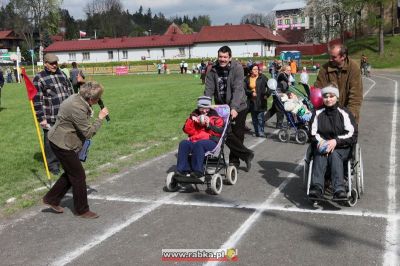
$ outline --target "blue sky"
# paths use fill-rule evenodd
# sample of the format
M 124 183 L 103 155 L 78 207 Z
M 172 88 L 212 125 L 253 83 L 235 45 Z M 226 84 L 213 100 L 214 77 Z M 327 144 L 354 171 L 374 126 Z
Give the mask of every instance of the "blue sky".
M 161 12 L 167 17 L 189 15 L 189 17 L 201 15 L 209 15 L 213 25 L 221 25 L 228 23 L 239 24 L 243 15 L 250 13 L 261 13 L 265 14 L 269 13 L 276 4 L 284 1 L 276 0 L 198 0 L 142 0 L 120 0 L 124 7 L 124 9 L 128 9 L 131 14 L 138 10 L 141 4 L 145 12 L 149 8 L 151 8 L 153 14 Z M 87 3 L 92 2 L 92 0 L 63 0 L 62 8 L 68 9 L 71 15 L 76 19 L 85 18 L 84 9 Z

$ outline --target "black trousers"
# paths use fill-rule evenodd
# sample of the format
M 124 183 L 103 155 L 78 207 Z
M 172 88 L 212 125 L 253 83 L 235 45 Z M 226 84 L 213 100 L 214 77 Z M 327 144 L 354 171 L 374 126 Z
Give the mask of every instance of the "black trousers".
M 86 183 L 86 177 L 84 169 L 81 162 L 78 157 L 78 155 L 75 151 L 65 150 L 58 147 L 50 142 L 51 147 L 56 155 L 60 160 L 62 166 L 64 170 L 64 172 L 53 186 L 44 197 L 47 202 L 54 205 L 59 205 L 61 200 L 72 186 L 72 189 L 75 212 L 79 215 L 89 211 L 87 196 Z
M 55 174 L 59 174 L 57 173 L 60 169 L 60 162 L 59 160 L 54 153 L 50 145 L 50 143 L 47 137 L 48 131 L 47 129 L 43 129 L 44 137 L 44 146 L 45 150 L 46 158 L 50 172 L 54 173 Z
M 277 121 L 277 125 L 281 125 L 282 124 L 284 119 L 284 115 L 282 111 L 281 111 L 277 105 L 277 101 L 278 101 L 275 95 L 273 97 L 273 103 L 271 108 L 266 112 L 265 117 L 265 121 L 268 121 L 275 113 L 276 115 Z
M 231 123 L 231 129 L 228 133 L 226 141 L 226 145 L 230 148 L 229 161 L 231 163 L 238 164 L 239 166 L 240 160 L 246 161 L 249 156 L 253 153 L 251 150 L 244 146 L 245 123 L 247 114 L 247 109 L 239 112 L 237 116 Z

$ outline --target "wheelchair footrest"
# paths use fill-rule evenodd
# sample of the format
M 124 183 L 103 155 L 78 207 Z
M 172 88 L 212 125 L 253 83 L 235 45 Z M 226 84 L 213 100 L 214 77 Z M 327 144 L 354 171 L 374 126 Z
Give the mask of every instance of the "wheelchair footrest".
M 198 184 L 204 184 L 204 180 L 201 179 L 203 178 L 196 178 L 189 176 L 184 177 L 180 176 L 177 176 L 173 178 L 179 183 L 183 183 Z
M 337 199 L 333 199 L 333 197 L 327 197 L 325 196 L 321 198 L 307 197 L 310 199 L 308 200 L 317 201 L 327 201 L 340 202 L 344 202 L 349 201 L 349 198 Z

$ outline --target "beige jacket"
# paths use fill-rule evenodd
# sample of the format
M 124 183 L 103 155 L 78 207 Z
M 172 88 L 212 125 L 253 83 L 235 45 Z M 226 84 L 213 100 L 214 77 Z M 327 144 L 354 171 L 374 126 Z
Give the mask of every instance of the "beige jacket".
M 360 115 L 360 110 L 363 99 L 363 87 L 359 65 L 353 60 L 347 58 L 344 65 L 342 69 L 332 66 L 330 62 L 324 64 L 320 70 L 316 81 L 315 86 L 319 88 L 322 88 L 333 82 L 337 84 L 339 88 L 339 106 L 348 108 L 354 116 L 358 124 Z
M 102 120 L 98 118 L 93 122 L 90 121 L 92 111 L 90 105 L 78 94 L 74 94 L 68 98 L 61 104 L 55 124 L 48 132 L 48 140 L 60 148 L 67 150 L 72 150 L 79 152 L 82 147 L 84 141 L 94 136 L 102 124 Z

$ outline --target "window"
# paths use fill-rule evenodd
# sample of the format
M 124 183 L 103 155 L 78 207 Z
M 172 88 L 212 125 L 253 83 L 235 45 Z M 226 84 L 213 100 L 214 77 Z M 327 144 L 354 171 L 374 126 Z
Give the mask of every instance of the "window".
M 290 25 L 290 19 L 285 19 L 285 25 Z
M 162 57 L 165 58 L 165 49 L 163 47 L 162 52 Z
M 181 56 L 185 56 L 185 48 L 181 48 L 183 47 L 179 48 L 179 55 Z
M 128 59 L 128 51 L 127 50 L 123 50 L 122 53 L 123 54 L 122 57 L 124 59 Z
M 305 17 L 302 17 L 301 19 L 301 23 L 305 23 Z
M 90 59 L 90 52 L 83 52 L 82 54 L 83 60 L 89 61 Z
M 151 57 L 150 50 L 149 48 L 147 51 L 148 55 L 147 56 L 149 59 Z
M 297 24 L 298 23 L 298 19 L 299 18 L 295 17 L 293 19 L 293 24 Z
M 278 25 L 282 25 L 282 19 L 279 19 L 278 21 Z
M 309 19 L 309 27 L 312 28 L 314 27 L 314 19 L 315 18 L 311 17 Z
M 69 60 L 72 61 L 76 61 L 76 53 L 69 53 Z
M 111 60 L 113 59 L 113 51 L 108 51 L 108 59 Z

